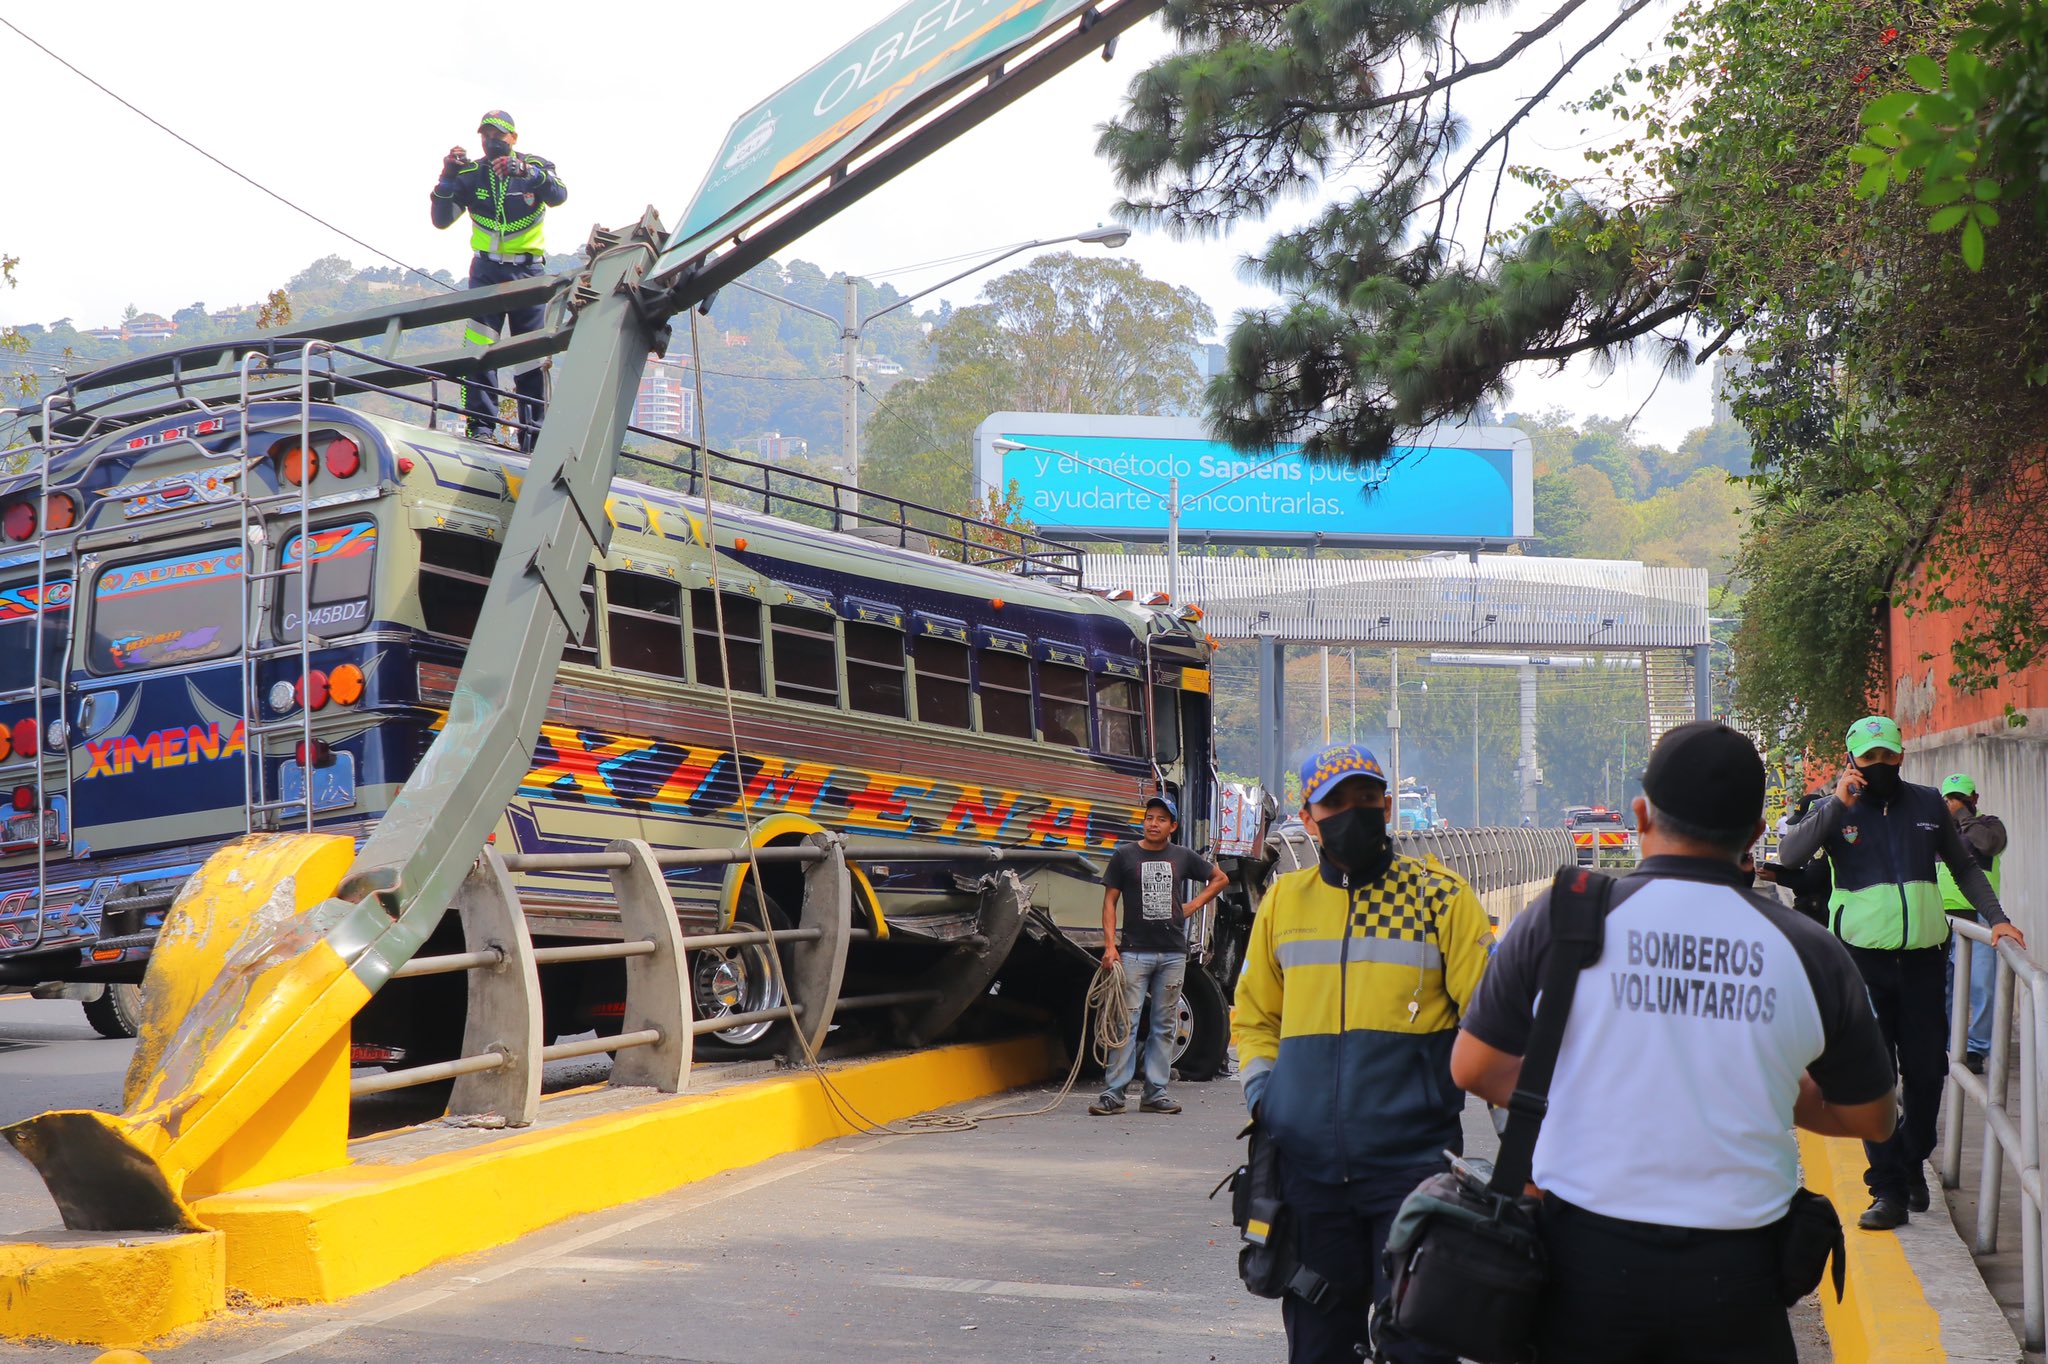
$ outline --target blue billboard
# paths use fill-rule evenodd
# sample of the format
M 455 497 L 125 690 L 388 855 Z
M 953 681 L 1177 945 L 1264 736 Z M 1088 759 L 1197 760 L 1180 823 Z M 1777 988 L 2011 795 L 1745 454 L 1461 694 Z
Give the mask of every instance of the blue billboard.
M 1375 468 L 1306 460 L 1295 445 L 1247 455 L 1211 438 L 1199 419 L 1004 412 L 991 415 L 976 432 L 976 477 L 983 490 L 1017 490 L 1021 515 L 1047 534 L 1132 541 L 1165 539 L 1171 481 L 1177 479 L 1183 542 L 1352 544 L 1397 547 L 1496 545 L 1533 535 L 1533 472 L 1529 438 L 1511 427 L 1446 427 L 1415 434 Z

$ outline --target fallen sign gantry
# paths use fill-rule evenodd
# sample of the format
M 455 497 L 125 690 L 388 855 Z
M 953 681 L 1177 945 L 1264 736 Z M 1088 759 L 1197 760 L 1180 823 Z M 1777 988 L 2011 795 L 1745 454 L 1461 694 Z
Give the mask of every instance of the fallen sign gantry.
M 532 973 L 535 950 L 488 936 L 501 888 L 484 840 L 526 771 L 562 648 L 587 622 L 578 582 L 612 529 L 604 507 L 646 356 L 666 350 L 669 319 L 707 301 L 724 283 L 1156 10 L 1161 0 L 966 0 L 938 9 L 916 0 L 795 83 L 817 120 L 786 119 L 763 147 L 743 117 L 674 235 L 650 213 L 625 232 L 598 234 L 543 331 L 450 355 L 314 364 L 328 344 L 310 331 L 293 370 L 272 335 L 247 339 L 269 382 L 299 388 L 390 375 L 459 377 L 560 352 L 559 378 L 473 631 L 493 647 L 470 651 L 434 744 L 364 845 L 312 834 L 258 834 L 216 852 L 170 908 L 148 970 L 140 1043 L 119 1114 L 52 1112 L 6 1132 L 46 1179 L 69 1233 L 1 1249 L 0 1333 L 128 1343 L 205 1315 L 231 1286 L 261 1297 L 355 1292 L 422 1253 L 459 1254 L 442 1222 L 474 1221 L 481 1235 L 504 1236 L 704 1173 L 683 1161 L 654 1162 L 634 1177 L 598 1170 L 589 1195 L 538 1193 L 563 1142 L 528 1129 L 485 1153 L 426 1160 L 395 1174 L 369 1174 L 347 1144 L 350 1021 L 386 983 L 404 973 L 458 899 L 479 925 L 461 961 L 434 965 L 479 976 Z M 560 951 L 605 952 L 626 961 L 630 986 L 617 1077 L 680 1090 L 692 1031 L 674 981 L 690 948 L 677 932 L 650 849 L 614 846 L 622 898 L 641 901 L 632 941 Z M 864 1000 L 836 999 L 848 931 L 843 852 L 827 846 L 808 865 L 837 867 L 838 888 L 813 911 L 810 873 L 787 1005 L 811 1048 L 838 1007 L 897 1009 L 928 1030 L 976 974 L 961 961 L 942 983 Z M 434 1072 L 474 1100 L 525 1111 L 543 1049 L 514 991 L 476 989 L 464 1056 Z M 871 1063 L 939 1071 L 914 1083 L 838 1081 L 873 1119 L 976 1094 L 1043 1074 L 1043 1044 L 1031 1041 Z M 850 1129 L 814 1077 L 771 1082 L 757 1119 L 723 1140 L 734 1164 Z M 292 1213 L 278 1233 L 275 1208 L 323 1202 L 310 1191 L 370 1184 L 387 1200 L 373 1218 L 381 1268 L 341 1269 L 346 1237 Z M 516 1150 L 530 1181 L 498 1192 L 517 1208 L 447 1212 L 454 1166 L 513 1162 Z M 595 1117 L 577 1141 L 628 1143 L 667 1117 L 711 1125 L 705 1101 L 683 1094 L 632 1114 Z M 122 397 L 109 387 L 96 407 L 44 407 L 39 435 L 46 448 L 119 419 Z M 122 384 L 158 379 L 207 400 L 233 389 L 226 380 L 176 370 L 157 373 L 144 361 L 122 367 Z M 990 957 L 1022 913 L 996 880 L 977 950 Z M 275 1295 L 260 1276 L 292 1239 L 316 1264 Z M 580 1146 L 576 1160 L 625 1165 L 639 1148 Z M 84 1282 L 125 1285 L 125 1308 L 80 1288 Z M 225 341 L 218 350 L 230 374 L 243 353 Z M 43 690 L 35 687 L 35 732 L 46 728 Z M 405 319 L 388 309 L 393 345 Z M 82 1245 L 79 1232 L 118 1234 Z

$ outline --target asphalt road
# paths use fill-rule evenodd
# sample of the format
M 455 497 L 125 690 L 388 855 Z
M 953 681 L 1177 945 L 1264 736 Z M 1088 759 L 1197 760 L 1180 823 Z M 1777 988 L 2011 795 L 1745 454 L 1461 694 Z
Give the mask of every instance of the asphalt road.
M 85 1022 L 80 1004 L 74 1001 L 36 1001 L 24 995 L 0 995 L 0 1127 L 54 1108 L 119 1109 L 121 1085 L 135 1043 L 103 1039 Z M 0 1142 L 0 1237 L 60 1225 L 56 1210 L 36 1172 L 10 1147 Z
M 153 1364 L 383 1364 L 549 1364 L 586 1359 L 625 1364 L 887 1364 L 939 1358 L 957 1364 L 1083 1359 L 1264 1364 L 1285 1357 L 1277 1305 L 1247 1296 L 1235 1276 L 1235 1238 L 1224 1203 L 1205 1196 L 1238 1157 L 1239 1086 L 1228 1081 L 1176 1085 L 1184 1115 L 1089 1118 L 1085 1085 L 1053 1115 L 987 1123 L 962 1134 L 854 1137 L 711 1179 L 656 1200 L 572 1221 L 503 1248 L 438 1267 L 375 1293 L 330 1306 L 234 1313 L 177 1343 L 147 1350 Z M 0 1122 L 56 1106 L 114 1106 L 131 1045 L 97 1039 L 72 1003 L 0 998 Z M 0 1155 L 0 1233 L 54 1225 L 55 1215 L 31 1169 L 10 1151 Z M 1806 1364 L 1829 1358 L 1811 1298 L 1795 1316 Z M 100 1352 L 76 1347 L 0 1346 L 0 1357 L 88 1362 Z M 1038 1089 L 968 1106 L 968 1112 L 1039 1107 L 1052 1093 Z M 1468 1146 L 1482 1154 L 1494 1145 L 1477 1109 L 1468 1113 Z

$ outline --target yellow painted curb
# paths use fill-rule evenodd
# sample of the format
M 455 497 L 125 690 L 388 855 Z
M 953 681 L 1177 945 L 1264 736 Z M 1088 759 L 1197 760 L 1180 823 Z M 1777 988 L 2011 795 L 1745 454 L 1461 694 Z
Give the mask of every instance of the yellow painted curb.
M 160 1235 L 129 1235 L 53 1232 L 46 1241 L 0 1245 L 0 1338 L 42 1338 L 66 1343 L 117 1346 L 141 1344 L 220 1312 L 225 1306 L 226 1239 L 218 1230 Z
M 854 1133 L 809 1071 L 699 1095 L 686 1095 L 544 1129 L 513 1133 L 467 1151 L 400 1165 L 361 1164 L 198 1200 L 196 1216 L 227 1235 L 227 1284 L 261 1302 L 330 1301 L 372 1290 L 446 1259 L 495 1247 L 563 1219 L 659 1195 L 701 1178 Z M 1060 1060 L 1048 1039 L 1026 1038 L 997 1043 L 962 1045 L 832 1067 L 832 1081 L 844 1100 L 873 1122 L 885 1122 L 1044 1079 L 1057 1071 Z
M 1895 1234 L 1860 1231 L 1854 1223 L 1868 1202 L 1862 1172 L 1866 1163 L 1862 1143 L 1849 1138 L 1824 1138 L 1800 1131 L 1798 1139 L 1806 1186 L 1832 1200 L 1844 1224 L 1847 1249 L 1847 1285 L 1843 1302 L 1836 1303 L 1831 1280 L 1824 1280 L 1819 1293 L 1835 1364 L 1931 1364 L 1948 1359 L 1941 1340 L 1939 1317 L 1927 1300 Z

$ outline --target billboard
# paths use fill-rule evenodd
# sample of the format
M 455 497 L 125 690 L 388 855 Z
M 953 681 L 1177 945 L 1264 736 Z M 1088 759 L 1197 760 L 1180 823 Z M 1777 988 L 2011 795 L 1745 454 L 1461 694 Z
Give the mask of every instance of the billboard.
M 976 429 L 976 479 L 982 490 L 1018 488 L 1021 514 L 1046 534 L 1075 539 L 1162 541 L 1167 537 L 1169 480 L 1177 478 L 1183 543 L 1323 544 L 1420 548 L 1500 545 L 1533 536 L 1533 463 L 1529 438 L 1511 427 L 1436 427 L 1408 438 L 1374 469 L 1304 459 L 1297 445 L 1246 455 L 1211 437 L 1200 419 L 1005 412 L 992 415 Z
M 748 110 L 732 125 L 705 178 L 648 277 L 658 277 L 714 245 L 746 215 L 763 213 L 800 192 L 819 174 L 863 144 L 905 108 L 986 65 L 1009 56 L 1092 6 L 1090 0 L 910 0 L 765 101 Z M 769 22 L 766 41 L 802 40 L 804 34 L 778 30 Z

